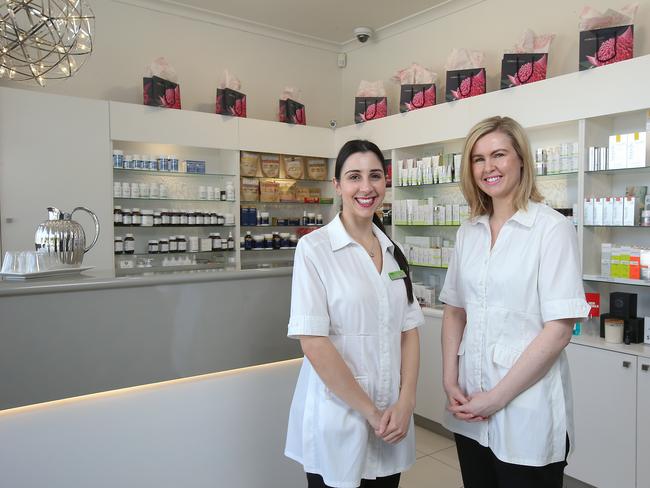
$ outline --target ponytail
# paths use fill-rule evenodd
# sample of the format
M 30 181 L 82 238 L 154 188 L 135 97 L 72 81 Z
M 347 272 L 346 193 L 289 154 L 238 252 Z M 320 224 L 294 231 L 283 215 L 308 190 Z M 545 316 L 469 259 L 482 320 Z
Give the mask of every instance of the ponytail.
M 413 303 L 414 299 L 413 294 L 413 285 L 410 277 L 408 261 L 401 249 L 391 238 L 387 236 L 385 228 L 382 221 L 376 213 L 373 216 L 373 223 L 386 235 L 393 245 L 394 249 L 393 254 L 400 268 L 406 275 L 404 282 L 406 289 L 408 301 L 409 303 Z

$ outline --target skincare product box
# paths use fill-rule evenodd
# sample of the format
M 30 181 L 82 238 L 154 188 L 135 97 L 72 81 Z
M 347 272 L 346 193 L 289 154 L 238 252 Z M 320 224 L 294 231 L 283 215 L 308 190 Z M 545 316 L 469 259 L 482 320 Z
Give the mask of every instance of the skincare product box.
M 614 219 L 614 197 L 604 197 L 603 206 L 603 224 L 601 225 L 609 226 L 613 225 Z
M 593 221 L 592 225 L 596 225 L 601 226 L 603 225 L 603 209 L 604 199 L 601 197 L 595 197 L 593 200 Z
M 614 197 L 613 212 L 613 220 L 611 225 L 618 226 L 622 226 L 624 222 L 624 197 Z
M 632 196 L 628 196 L 624 198 L 623 209 L 623 225 L 628 226 L 638 226 L 640 213 L 637 207 L 637 199 Z
M 645 167 L 647 163 L 646 141 L 647 135 L 645 132 L 636 132 L 627 135 L 627 168 Z
M 584 225 L 594 225 L 594 198 L 585 198 L 584 203 Z
M 609 170 L 627 168 L 627 134 L 618 134 L 616 135 L 609 136 L 609 147 L 608 168 Z
M 607 277 L 611 276 L 611 267 L 612 247 L 612 243 L 601 243 L 601 274 L 603 277 Z

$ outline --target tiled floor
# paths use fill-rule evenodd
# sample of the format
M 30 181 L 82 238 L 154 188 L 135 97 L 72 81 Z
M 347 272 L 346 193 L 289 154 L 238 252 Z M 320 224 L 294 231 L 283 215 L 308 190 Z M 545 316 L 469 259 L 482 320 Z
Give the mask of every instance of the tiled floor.
M 400 488 L 430 488 L 434 486 L 438 488 L 462 488 L 462 481 L 454 442 L 447 438 L 420 427 L 416 427 L 416 444 L 417 460 L 415 465 L 409 470 L 402 474 Z

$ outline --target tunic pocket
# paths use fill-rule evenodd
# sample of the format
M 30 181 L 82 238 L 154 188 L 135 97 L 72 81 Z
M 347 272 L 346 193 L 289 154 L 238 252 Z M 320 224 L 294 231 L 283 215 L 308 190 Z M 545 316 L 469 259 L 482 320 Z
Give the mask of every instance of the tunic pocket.
M 523 351 L 505 344 L 497 343 L 494 348 L 493 357 L 493 362 L 499 366 L 510 369 L 515 363 L 518 359 Z

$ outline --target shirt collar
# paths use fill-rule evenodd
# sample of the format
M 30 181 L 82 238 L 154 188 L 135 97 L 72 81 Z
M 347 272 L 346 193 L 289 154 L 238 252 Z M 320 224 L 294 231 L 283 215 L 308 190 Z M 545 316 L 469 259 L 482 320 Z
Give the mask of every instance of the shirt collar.
M 540 204 L 529 199 L 527 209 L 520 209 L 508 220 L 512 220 L 526 227 L 532 227 L 538 212 Z M 489 225 L 489 216 L 485 214 L 472 219 L 471 223 L 475 225 L 481 223 L 485 225 Z
M 340 212 L 334 218 L 327 226 L 328 233 L 332 250 L 336 251 L 350 244 L 359 245 L 347 232 L 340 218 Z M 394 248 L 393 244 L 387 236 L 373 223 L 373 231 L 376 237 L 378 238 L 383 255 L 387 249 L 392 252 Z

